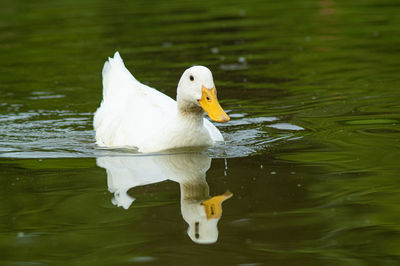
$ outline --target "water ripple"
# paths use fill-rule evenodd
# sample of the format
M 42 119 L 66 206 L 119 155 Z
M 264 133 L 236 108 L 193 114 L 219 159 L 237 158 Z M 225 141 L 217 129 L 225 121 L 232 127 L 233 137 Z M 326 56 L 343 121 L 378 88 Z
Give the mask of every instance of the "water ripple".
M 75 113 L 68 111 L 52 111 L 38 110 L 4 115 L 0 115 L 0 157 L 33 158 L 78 157 L 95 157 L 116 151 L 112 149 L 100 149 L 96 148 L 92 126 L 92 113 Z M 213 157 L 241 157 L 258 153 L 267 147 L 294 137 L 296 131 L 302 130 L 301 127 L 287 123 L 272 123 L 280 120 L 276 117 L 246 117 L 246 114 L 236 114 L 228 124 L 218 124 L 224 134 L 226 141 L 208 149 L 207 153 Z M 137 153 L 133 150 L 126 149 L 117 151 L 124 153 Z M 274 128 L 274 131 L 269 132 L 268 128 Z

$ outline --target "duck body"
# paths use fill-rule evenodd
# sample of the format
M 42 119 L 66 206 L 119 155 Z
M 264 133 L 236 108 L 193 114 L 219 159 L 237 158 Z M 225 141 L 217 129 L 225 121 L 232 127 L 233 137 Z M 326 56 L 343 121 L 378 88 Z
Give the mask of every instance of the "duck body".
M 214 88 L 211 72 L 206 67 L 198 66 L 190 68 L 184 72 L 178 85 L 177 94 L 177 101 L 164 94 L 137 81 L 126 68 L 118 52 L 113 57 L 108 59 L 103 68 L 103 99 L 100 106 L 94 116 L 94 126 L 96 133 L 96 144 L 103 147 L 129 147 L 136 148 L 141 152 L 153 152 L 175 148 L 193 146 L 209 146 L 218 141 L 224 141 L 223 136 L 213 124 L 202 116 L 204 107 L 200 106 L 201 98 L 210 99 L 202 91 L 208 93 L 212 90 L 205 90 L 205 86 Z M 222 123 L 230 118 L 224 113 L 217 113 L 217 117 Z M 194 82 L 200 82 L 203 89 L 198 89 L 199 85 Z

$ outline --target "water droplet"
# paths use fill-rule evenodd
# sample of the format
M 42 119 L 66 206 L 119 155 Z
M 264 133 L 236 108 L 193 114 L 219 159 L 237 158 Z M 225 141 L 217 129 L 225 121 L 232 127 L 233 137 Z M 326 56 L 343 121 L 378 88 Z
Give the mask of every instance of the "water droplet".
M 239 63 L 246 63 L 246 59 L 243 57 L 239 57 L 238 60 Z
M 155 257 L 141 256 L 139 257 L 135 257 L 130 259 L 129 261 L 132 262 L 140 262 L 138 263 L 150 262 L 156 260 L 156 258 Z
M 165 42 L 161 44 L 163 45 L 161 46 L 166 47 L 171 47 L 174 45 L 170 42 Z
M 218 54 L 219 53 L 219 49 L 217 47 L 213 47 L 212 49 L 211 47 L 211 52 L 214 54 Z

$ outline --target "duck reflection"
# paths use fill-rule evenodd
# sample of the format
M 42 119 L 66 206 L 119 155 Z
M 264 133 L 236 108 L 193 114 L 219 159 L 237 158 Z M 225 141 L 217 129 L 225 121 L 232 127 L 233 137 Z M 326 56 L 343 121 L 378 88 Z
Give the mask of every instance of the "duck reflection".
M 97 165 L 106 169 L 107 175 L 107 181 L 109 192 L 114 193 L 113 204 L 128 209 L 135 199 L 127 194 L 128 190 L 134 187 L 170 180 L 180 183 L 181 199 L 181 212 L 184 219 L 189 225 L 187 232 L 189 236 L 194 242 L 204 244 L 216 243 L 218 236 L 218 231 L 217 224 L 222 214 L 222 202 L 231 197 L 233 193 L 227 192 L 219 196 L 210 197 L 209 192 L 209 187 L 206 181 L 206 172 L 210 168 L 211 158 L 201 154 L 173 154 L 169 155 L 141 156 L 129 156 L 101 157 L 97 159 Z

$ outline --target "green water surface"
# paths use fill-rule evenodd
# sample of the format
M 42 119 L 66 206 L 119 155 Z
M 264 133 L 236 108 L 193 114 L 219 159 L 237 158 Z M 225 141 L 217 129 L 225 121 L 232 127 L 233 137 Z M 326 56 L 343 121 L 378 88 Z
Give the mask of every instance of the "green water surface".
M 350 265 L 400 265 L 400 1 L 386 0 L 216 1 L 138 1 L 68 0 L 52 1 L 2 0 L 0 10 L 0 265 Z M 137 79 L 173 97 L 180 76 L 187 67 L 198 63 L 212 69 L 221 104 L 232 118 L 228 124 L 217 124 L 227 142 L 206 150 L 182 150 L 177 155 L 161 154 L 144 156 L 123 151 L 102 150 L 95 146 L 92 125 L 93 114 L 101 101 L 101 72 L 104 61 L 118 49 L 127 67 Z M 228 190 L 235 195 L 223 203 L 223 214 L 210 228 L 199 235 L 210 244 L 201 244 L 190 236 L 189 224 L 200 219 L 194 211 L 205 199 L 221 194 Z

